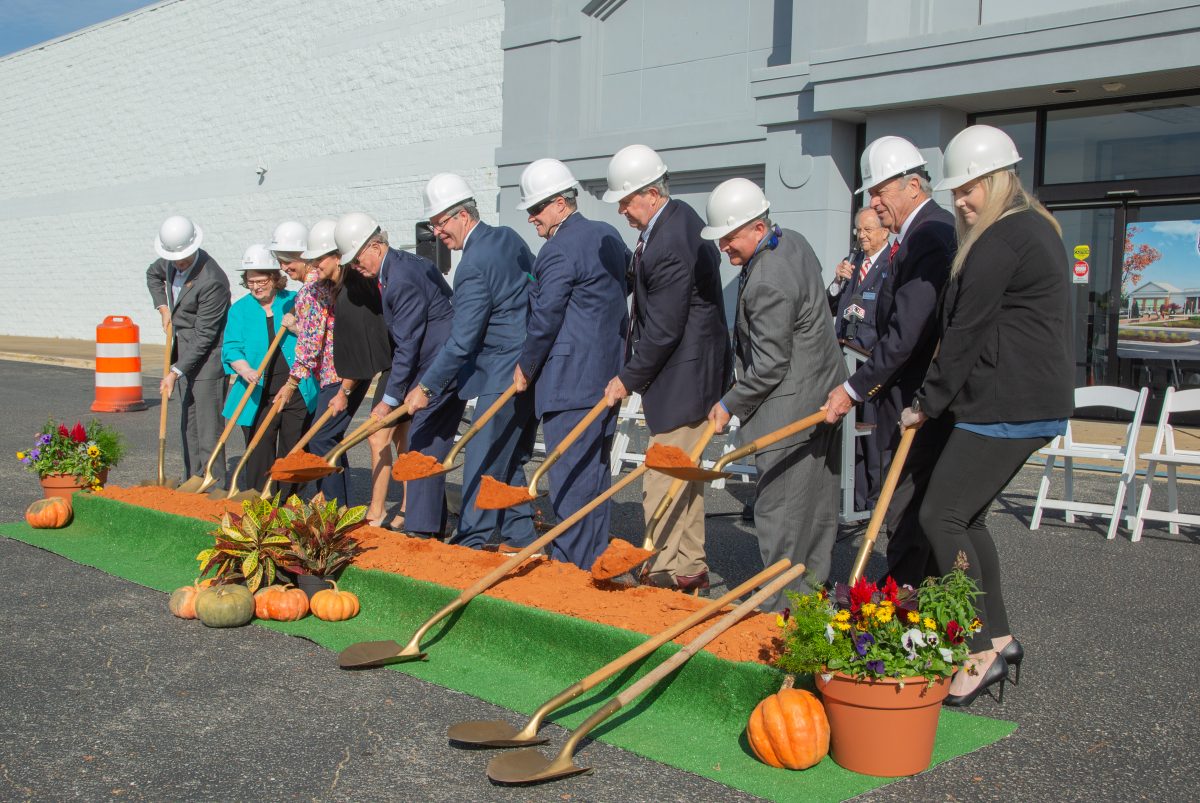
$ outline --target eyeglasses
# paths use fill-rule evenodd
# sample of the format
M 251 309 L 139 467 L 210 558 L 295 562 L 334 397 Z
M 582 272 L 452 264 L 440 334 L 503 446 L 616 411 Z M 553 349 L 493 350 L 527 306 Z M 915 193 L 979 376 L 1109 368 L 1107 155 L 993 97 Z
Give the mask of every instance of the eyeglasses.
M 457 217 L 457 214 L 445 216 L 440 222 L 429 221 L 429 226 L 430 230 L 435 232 L 444 231 L 451 221 Z
M 559 196 L 554 196 L 529 207 L 526 210 L 529 216 L 534 217 L 539 215 Z
M 247 279 L 244 283 L 247 288 L 267 287 L 271 285 L 275 282 L 275 279 L 269 278 L 263 279 Z

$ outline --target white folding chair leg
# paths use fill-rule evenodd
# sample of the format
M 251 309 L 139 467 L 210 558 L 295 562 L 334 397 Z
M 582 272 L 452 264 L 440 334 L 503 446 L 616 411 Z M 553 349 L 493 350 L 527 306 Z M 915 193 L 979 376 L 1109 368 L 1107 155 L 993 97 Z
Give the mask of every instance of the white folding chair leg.
M 1115 539 L 1120 526 L 1125 505 L 1125 499 L 1127 491 L 1127 479 L 1123 474 L 1118 484 L 1114 501 L 1110 524 L 1107 533 L 1107 540 L 1111 540 Z
M 1039 529 L 1043 510 L 1043 505 L 1048 495 L 1050 484 L 1050 479 L 1055 465 L 1056 459 L 1056 455 L 1049 455 L 1046 459 L 1046 463 L 1042 477 L 1039 486 L 1039 491 L 1029 527 L 1030 531 Z
M 1173 464 L 1168 466 L 1167 490 L 1168 488 L 1168 509 L 1171 514 L 1175 515 L 1179 514 L 1177 482 L 1177 467 Z M 1179 524 L 1173 521 L 1168 523 L 1169 534 L 1178 535 L 1179 531 Z
M 1151 495 L 1153 480 L 1157 467 L 1156 462 L 1150 462 L 1147 467 L 1145 480 L 1144 480 L 1130 540 L 1134 542 L 1140 541 L 1145 522 L 1145 516 L 1148 509 Z
M 1064 457 L 1064 480 L 1065 484 L 1064 493 L 1064 499 L 1068 501 L 1074 501 L 1073 484 L 1073 457 Z M 1064 511 L 1066 523 L 1075 523 L 1075 513 L 1070 510 Z

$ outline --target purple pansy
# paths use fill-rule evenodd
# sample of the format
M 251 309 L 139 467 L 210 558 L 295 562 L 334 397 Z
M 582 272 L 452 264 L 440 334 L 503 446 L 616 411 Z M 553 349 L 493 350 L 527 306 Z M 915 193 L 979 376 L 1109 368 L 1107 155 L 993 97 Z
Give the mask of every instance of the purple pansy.
M 881 675 L 885 673 L 885 663 L 881 660 L 870 660 L 872 661 L 867 661 L 865 665 L 868 671 Z
M 874 637 L 869 633 L 859 633 L 855 640 L 855 649 L 859 656 L 865 656 L 870 646 L 875 643 Z

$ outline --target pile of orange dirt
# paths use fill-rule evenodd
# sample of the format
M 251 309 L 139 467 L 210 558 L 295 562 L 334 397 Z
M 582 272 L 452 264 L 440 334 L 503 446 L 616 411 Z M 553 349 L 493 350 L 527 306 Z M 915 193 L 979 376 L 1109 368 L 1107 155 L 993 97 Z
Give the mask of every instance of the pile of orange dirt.
M 671 590 L 647 586 L 629 587 L 610 582 L 594 582 L 592 576 L 572 564 L 549 560 L 531 560 L 487 591 L 488 595 L 520 604 L 649 635 L 657 633 L 707 604 L 707 600 Z M 354 532 L 366 551 L 355 559 L 355 566 L 392 572 L 458 589 L 465 589 L 508 558 L 497 554 L 407 536 L 365 525 Z M 725 660 L 771 663 L 783 647 L 774 613 L 748 616 L 705 648 Z M 212 521 L 227 510 L 240 511 L 238 503 L 212 500 L 203 495 L 187 494 L 156 486 L 125 488 L 108 485 L 99 494 L 123 502 Z M 676 642 L 685 643 L 716 621 L 712 618 L 677 637 Z
M 274 479 L 276 474 L 283 474 L 292 473 L 308 469 L 321 468 L 329 468 L 329 463 L 319 456 L 305 451 L 300 451 L 275 460 L 271 467 L 270 474 Z
M 682 450 L 677 447 L 657 443 L 650 446 L 645 456 L 645 464 L 650 468 L 662 468 L 695 467 L 695 462 Z
M 415 451 L 410 451 L 398 456 L 392 467 L 392 479 L 399 481 L 412 481 L 436 475 L 441 472 L 441 462 L 434 457 Z
M 503 509 L 534 500 L 526 487 L 518 487 L 505 484 L 488 475 L 483 475 L 475 503 L 479 509 Z
M 654 552 L 639 548 L 621 538 L 614 538 L 593 565 L 591 571 L 594 578 L 601 580 L 612 580 L 630 571 L 653 556 Z

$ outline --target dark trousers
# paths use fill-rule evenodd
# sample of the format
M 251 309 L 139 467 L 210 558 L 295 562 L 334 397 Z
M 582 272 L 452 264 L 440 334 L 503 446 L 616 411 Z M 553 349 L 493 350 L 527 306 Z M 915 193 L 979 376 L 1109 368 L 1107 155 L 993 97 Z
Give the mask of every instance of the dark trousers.
M 202 476 L 226 422 L 221 413 L 225 398 L 227 383 L 224 376 L 208 379 L 193 379 L 186 376 L 178 377 L 174 394 L 180 401 L 180 425 L 184 479 L 194 476 Z M 212 466 L 212 475 L 217 481 L 217 487 L 223 487 L 226 479 L 225 453 L 223 445 Z
M 949 418 L 927 420 L 916 434 L 885 518 L 888 533 L 887 556 L 888 573 L 898 584 L 919 587 L 925 577 L 939 574 L 938 567 L 928 540 L 920 525 L 919 512 L 932 473 L 952 428 Z M 898 428 L 899 409 L 892 412 L 881 409 L 881 416 L 888 414 L 888 418 L 881 418 L 880 426 L 896 432 L 895 441 L 899 441 Z M 886 454 L 887 462 L 884 466 L 885 475 L 890 467 L 895 446 Z
M 986 525 L 987 515 L 994 500 L 1013 478 L 1030 455 L 1050 441 L 1046 437 L 1015 439 L 993 438 L 954 428 L 932 473 L 920 510 L 920 523 L 930 542 L 942 573 L 950 571 L 959 553 L 964 553 L 968 564 L 966 573 L 976 581 L 983 594 L 975 600 L 976 614 L 983 623 L 982 629 L 971 637 L 969 646 L 972 653 L 991 649 L 991 638 L 1011 635 L 1011 630 L 1003 600 L 1000 566 L 994 541 Z
M 591 424 L 548 471 L 551 504 L 559 520 L 565 519 L 582 508 L 610 487 L 609 459 L 617 412 L 613 408 Z M 551 542 L 548 555 L 555 560 L 571 562 L 587 572 L 607 546 L 609 529 L 610 505 L 605 502 Z M 551 451 L 587 413 L 588 409 L 547 412 L 541 421 L 547 452 Z
M 531 503 L 500 510 L 481 510 L 474 505 L 483 474 L 489 475 L 503 483 L 518 487 L 528 485 L 524 466 L 531 456 L 537 428 L 537 421 L 533 413 L 533 396 L 530 392 L 517 395 L 497 412 L 469 442 L 465 448 L 461 518 L 452 543 L 479 549 L 499 527 L 501 542 L 523 547 L 535 539 Z M 481 415 L 501 394 L 485 394 L 477 398 L 475 416 Z
M 271 466 L 276 459 L 286 455 L 301 438 L 309 422 L 309 413 L 300 392 L 295 392 L 286 404 L 268 425 L 258 445 L 247 459 L 238 483 L 242 489 L 261 489 L 267 480 Z M 264 403 L 260 406 L 252 425 L 241 427 L 247 446 L 272 407 Z M 281 499 L 285 500 L 298 489 L 290 483 L 280 487 Z
M 309 442 L 307 451 L 322 457 L 341 442 L 368 389 L 369 379 L 357 383 L 349 398 L 346 410 L 330 418 Z M 346 469 L 350 469 L 347 455 L 342 455 L 336 464 L 343 468 L 343 472 L 335 472 L 317 482 L 317 487 L 327 500 L 338 500 L 341 505 L 349 505 Z M 341 393 L 341 382 L 336 382 L 322 387 L 318 396 L 315 415 L 319 416 L 324 413 L 330 401 L 336 394 Z
M 455 393 L 445 393 L 431 401 L 430 405 L 413 416 L 409 431 L 408 448 L 443 461 L 452 447 L 465 404 Z M 445 495 L 445 473 L 425 479 L 406 482 L 404 516 L 405 530 L 417 533 L 440 534 L 445 532 L 448 514 Z
M 855 438 L 855 510 L 863 511 L 872 510 L 877 500 L 882 484 L 885 468 L 883 464 L 884 450 L 881 445 L 882 428 L 887 425 L 880 421 L 879 406 L 875 402 L 868 400 L 859 407 L 858 422 L 873 427 L 865 434 Z

